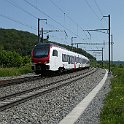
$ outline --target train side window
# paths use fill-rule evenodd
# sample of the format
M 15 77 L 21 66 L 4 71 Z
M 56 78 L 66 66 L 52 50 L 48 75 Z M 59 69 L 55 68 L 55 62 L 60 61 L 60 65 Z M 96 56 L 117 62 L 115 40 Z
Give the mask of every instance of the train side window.
M 67 55 L 66 54 L 62 54 L 62 60 L 63 62 L 67 62 Z
M 53 50 L 53 54 L 51 55 L 56 56 L 58 57 L 58 51 L 57 50 Z

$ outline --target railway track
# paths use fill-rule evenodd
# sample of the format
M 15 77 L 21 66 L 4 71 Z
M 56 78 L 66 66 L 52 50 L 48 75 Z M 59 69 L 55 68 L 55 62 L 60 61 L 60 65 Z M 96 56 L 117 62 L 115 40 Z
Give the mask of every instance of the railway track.
M 40 80 L 46 78 L 53 77 L 57 75 L 57 73 L 53 74 L 49 75 L 51 74 L 48 75 L 44 75 L 38 74 L 40 75 L 35 75 L 24 77 L 14 78 L 8 79 L 4 79 L 0 80 L 0 87 L 4 87 L 12 85 L 15 85 L 27 82 L 31 81 Z M 69 72 L 64 72 L 64 74 L 67 74 Z
M 36 76 L 23 77 L 10 79 L 2 80 L 0 80 L 0 87 L 5 87 L 6 86 L 19 84 L 23 83 L 27 81 L 32 81 L 36 80 L 41 79 L 41 75 L 34 75 Z
M 10 108 L 14 106 L 27 101 L 31 99 L 35 98 L 39 96 L 50 92 L 60 88 L 64 86 L 69 85 L 71 83 L 81 79 L 95 72 L 96 71 L 98 70 L 96 69 L 92 69 L 94 68 L 90 69 L 89 68 L 88 72 L 84 72 L 84 73 L 73 76 L 71 76 L 67 78 L 56 81 L 51 82 L 48 84 L 47 84 L 33 88 L 19 92 L 8 95 L 1 97 L 0 98 L 0 111 L 2 111 L 6 109 Z

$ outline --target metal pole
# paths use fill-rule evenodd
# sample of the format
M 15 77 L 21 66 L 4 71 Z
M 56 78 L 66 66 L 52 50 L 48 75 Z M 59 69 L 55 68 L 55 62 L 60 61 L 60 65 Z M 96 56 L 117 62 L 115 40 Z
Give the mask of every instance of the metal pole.
M 78 42 L 77 44 L 77 49 L 78 47 Z
M 40 42 L 40 20 L 45 20 L 47 25 L 47 19 L 40 19 L 38 18 L 38 42 Z M 42 33 L 41 35 L 42 35 L 41 39 L 42 38 L 41 41 L 43 43 L 43 28 L 41 29 L 41 33 Z M 42 27 L 43 27 L 43 26 Z
M 111 62 L 113 65 L 113 35 L 111 35 Z
M 71 37 L 71 46 L 73 49 L 73 37 Z
M 39 41 L 40 37 L 40 19 L 38 17 L 38 42 L 40 42 L 40 39 Z
M 109 33 L 108 31 L 109 37 L 108 35 L 109 39 L 109 74 L 111 74 L 111 70 L 110 66 L 111 66 L 110 56 L 111 52 L 110 54 L 111 49 L 110 51 L 111 44 L 110 37 L 111 36 L 110 33 L 110 15 L 106 16 L 102 16 L 104 17 L 108 17 L 108 29 Z
M 111 72 L 111 68 L 110 67 L 111 63 L 110 58 L 110 48 L 111 44 L 110 37 L 110 15 L 108 15 L 108 17 L 109 23 L 108 21 L 109 25 L 109 74 Z
M 102 69 L 103 67 L 103 47 L 102 49 Z
M 71 37 L 71 46 L 73 50 L 73 38 L 78 38 L 76 37 Z
M 43 28 L 41 28 L 41 43 L 43 43 Z

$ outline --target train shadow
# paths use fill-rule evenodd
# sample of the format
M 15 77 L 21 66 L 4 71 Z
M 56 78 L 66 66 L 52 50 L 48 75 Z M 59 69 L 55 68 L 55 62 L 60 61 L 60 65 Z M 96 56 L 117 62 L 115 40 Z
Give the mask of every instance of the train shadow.
M 77 68 L 79 69 L 74 69 L 64 70 L 60 72 L 61 71 L 45 71 L 40 73 L 41 77 L 50 77 L 59 76 L 67 74 L 75 73 L 82 70 L 89 69 L 87 68 Z

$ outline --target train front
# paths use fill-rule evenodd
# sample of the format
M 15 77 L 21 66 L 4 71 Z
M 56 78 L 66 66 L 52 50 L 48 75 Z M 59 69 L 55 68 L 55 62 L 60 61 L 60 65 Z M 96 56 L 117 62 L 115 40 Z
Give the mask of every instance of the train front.
M 49 58 L 50 44 L 38 43 L 40 44 L 38 44 L 33 48 L 32 53 L 32 69 L 35 73 L 39 74 L 40 73 L 44 73 L 44 71 L 49 70 Z

